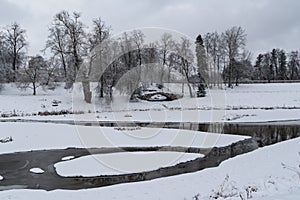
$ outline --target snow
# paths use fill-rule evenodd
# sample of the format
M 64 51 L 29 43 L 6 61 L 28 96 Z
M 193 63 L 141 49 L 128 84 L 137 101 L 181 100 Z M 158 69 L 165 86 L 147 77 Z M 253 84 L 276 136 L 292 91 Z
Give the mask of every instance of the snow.
M 124 117 L 127 113 L 133 116 L 130 120 L 143 121 L 183 121 L 187 122 L 194 121 L 200 122 L 221 121 L 254 122 L 260 121 L 291 120 L 299 119 L 300 95 L 300 83 L 285 83 L 283 84 L 276 83 L 272 84 L 243 84 L 238 87 L 231 89 L 222 90 L 218 89 L 211 89 L 207 91 L 207 96 L 203 98 L 189 98 L 186 87 L 184 98 L 175 101 L 167 102 L 144 102 L 128 103 L 127 96 L 123 101 L 121 96 L 116 96 L 113 105 L 112 112 L 94 97 L 92 105 L 87 105 L 82 99 L 82 93 L 80 85 L 71 90 L 67 90 L 63 89 L 63 84 L 59 86 L 53 91 L 40 91 L 37 96 L 30 95 L 30 91 L 25 92 L 21 92 L 12 84 L 6 84 L 0 96 L 0 115 L 6 114 L 9 115 L 17 114 L 17 118 L 41 111 L 59 111 L 63 110 L 74 111 L 83 111 L 88 115 L 90 119 L 107 121 L 110 120 L 128 120 L 128 118 Z M 42 119 L 66 119 L 73 118 L 85 119 L 86 117 L 81 115 L 63 116 L 47 116 Z M 173 91 L 181 91 L 181 84 L 166 84 L 165 86 L 169 88 Z M 53 100 L 62 101 L 56 106 L 51 105 Z M 39 119 L 40 117 L 29 116 L 25 117 Z
M 62 162 L 55 164 L 55 168 L 59 175 L 64 176 L 88 176 L 111 175 L 140 172 L 146 171 L 155 170 L 162 167 L 172 166 L 182 162 L 190 161 L 203 156 L 199 154 L 189 154 L 174 152 L 124 152 L 122 153 L 106 154 L 98 155 L 94 155 L 86 156 L 72 160 L 73 161 Z
M 150 100 L 165 100 L 168 99 L 164 96 L 160 94 L 156 94 L 152 96 L 151 96 Z
M 188 147 L 192 146 L 197 147 L 202 147 L 225 146 L 238 141 L 248 138 L 248 137 L 243 136 L 219 134 L 182 130 L 169 129 L 151 128 L 144 128 L 133 130 L 117 130 L 113 128 L 101 127 L 89 127 L 69 125 L 38 123 L 14 123 L 9 122 L 5 123 L 0 123 L 0 138 L 11 136 L 14 140 L 8 143 L 0 144 L 0 153 L 10 153 L 22 151 L 40 150 L 49 149 L 62 149 L 70 147 L 86 148 L 99 147 L 142 146 L 179 146 Z
M 45 172 L 45 171 L 39 168 L 32 168 L 31 167 L 30 172 L 37 174 L 41 174 Z
M 14 113 L 12 114 L 24 115 L 29 114 L 36 113 L 40 111 L 49 111 L 72 110 L 72 91 L 63 89 L 63 85 L 58 86 L 56 90 L 53 91 L 49 90 L 43 90 L 42 88 L 38 88 L 38 92 L 36 96 L 32 95 L 30 90 L 22 91 L 16 88 L 15 84 L 5 84 L 4 90 L 0 92 L 0 99 L 1 105 L 0 112 L 5 114 Z M 54 101 L 62 101 L 56 106 L 52 106 Z
M 65 157 L 64 157 L 60 160 L 65 161 L 66 161 L 74 159 L 74 156 L 67 156 Z
M 43 91 L 40 87 L 37 96 L 32 96 L 30 90 L 21 92 L 12 84 L 5 84 L 0 96 L 0 115 L 4 117 L 14 115 L 11 119 L 58 120 L 98 121 L 133 121 L 156 122 L 263 122 L 285 120 L 300 120 L 299 110 L 300 104 L 300 83 L 291 83 L 287 84 L 247 84 L 231 89 L 222 90 L 214 89 L 207 91 L 207 98 L 189 98 L 188 90 L 185 85 L 184 98 L 170 102 L 146 102 L 128 103 L 126 97 L 116 96 L 112 110 L 94 99 L 93 105 L 86 105 L 82 99 L 81 88 L 75 86 L 73 90 L 65 90 L 61 84 L 55 91 Z M 258 190 L 252 193 L 254 200 L 294 200 L 300 197 L 300 180 L 296 173 L 282 167 L 282 163 L 299 170 L 300 137 L 260 149 L 225 161 L 218 167 L 203 170 L 198 172 L 142 182 L 116 185 L 108 187 L 84 190 L 72 191 L 58 190 L 49 192 L 38 190 L 13 190 L 0 192 L 0 200 L 14 199 L 25 200 L 30 196 L 31 200 L 40 199 L 48 200 L 57 199 L 95 199 L 95 197 L 105 199 L 191 199 L 198 194 L 200 200 L 208 200 L 213 191 L 220 191 L 220 185 L 224 184 L 223 193 L 228 194 L 234 192 L 245 196 L 246 188 L 254 188 Z M 40 123 L 16 123 L 6 122 L 0 124 L 0 139 L 12 138 L 12 142 L 0 143 L 0 153 L 48 149 L 61 149 L 69 147 L 105 147 L 128 146 L 164 146 L 203 147 L 224 146 L 247 138 L 241 136 L 216 134 L 183 130 L 154 128 L 118 129 L 102 127 L 89 127 Z M 137 153 L 125 156 L 120 153 L 113 156 L 107 155 L 88 156 L 75 159 L 72 155 L 64 157 L 56 166 L 62 175 L 91 175 L 122 173 L 130 170 L 123 164 L 120 168 L 104 166 L 100 166 L 99 160 L 113 158 L 114 166 L 130 155 L 136 164 L 145 157 L 154 156 L 161 158 L 157 153 Z M 85 111 L 83 115 L 38 116 L 32 116 L 33 113 L 48 111 Z M 182 84 L 165 84 L 169 89 L 181 93 Z M 148 170 L 158 167 L 145 162 L 145 167 L 131 170 Z M 192 157 L 173 159 L 165 165 L 175 163 Z M 171 152 L 167 152 L 164 161 L 168 161 Z M 241 199 L 238 195 L 233 195 L 230 199 Z M 32 169 L 35 174 L 43 169 Z M 7 178 L 3 173 L 0 179 Z M 191 154 L 182 156 L 195 156 Z M 228 181 L 224 181 L 228 175 Z
M 257 192 L 252 192 L 253 200 L 294 200 L 299 198 L 300 194 L 300 181 L 298 176 L 293 172 L 282 168 L 281 162 L 291 166 L 298 167 L 300 160 L 298 153 L 300 150 L 300 138 L 295 139 L 262 148 L 247 154 L 241 155 L 223 162 L 219 167 L 207 169 L 194 173 L 186 174 L 149 181 L 135 183 L 123 184 L 100 188 L 74 191 L 57 190 L 49 192 L 38 190 L 20 190 L 4 191 L 0 192 L 0 200 L 6 200 L 10 199 L 27 200 L 29 195 L 32 200 L 39 199 L 49 200 L 56 199 L 70 200 L 77 199 L 94 199 L 95 197 L 103 199 L 121 199 L 125 200 L 138 199 L 150 200 L 155 199 L 170 199 L 174 200 L 191 199 L 199 193 L 199 199 L 208 200 L 210 195 L 213 194 L 212 190 L 218 190 L 227 175 L 229 176 L 228 183 L 224 184 L 225 186 L 224 193 L 228 192 L 227 190 L 234 186 L 241 195 L 245 195 L 245 188 L 251 186 L 257 188 Z M 227 198 L 227 199 L 236 200 L 242 198 L 238 197 Z
M 300 120 L 299 113 L 299 109 L 285 109 L 263 110 L 259 109 L 253 110 L 254 109 L 234 110 L 189 110 L 174 110 L 170 111 L 161 106 L 160 110 L 157 109 L 144 111 L 131 111 L 113 112 L 89 113 L 77 115 L 46 116 L 30 116 L 19 118 L 21 117 L 13 117 L 10 119 L 23 119 L 39 121 L 57 121 L 55 120 L 64 121 L 114 121 L 151 122 L 193 122 L 197 123 L 224 122 L 263 122 L 286 121 L 293 121 Z

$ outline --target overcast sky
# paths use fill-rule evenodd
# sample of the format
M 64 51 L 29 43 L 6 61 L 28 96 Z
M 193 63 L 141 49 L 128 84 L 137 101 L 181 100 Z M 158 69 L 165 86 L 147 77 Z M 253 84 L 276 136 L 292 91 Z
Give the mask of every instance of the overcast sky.
M 130 29 L 144 27 L 159 27 L 173 29 L 194 38 L 200 33 L 204 33 L 214 31 L 222 31 L 233 26 L 241 26 L 245 29 L 248 36 L 247 47 L 255 56 L 260 52 L 265 52 L 270 50 L 275 47 L 286 49 L 287 51 L 294 50 L 300 50 L 300 0 L 188 0 L 0 0 L 0 26 L 2 27 L 16 21 L 27 30 L 27 34 L 30 45 L 29 48 L 29 54 L 37 54 L 40 50 L 44 48 L 46 39 L 48 34 L 47 29 L 52 20 L 54 15 L 61 10 L 76 11 L 81 12 L 84 23 L 90 25 L 91 20 L 100 16 L 107 24 L 112 26 L 113 33 L 118 33 Z

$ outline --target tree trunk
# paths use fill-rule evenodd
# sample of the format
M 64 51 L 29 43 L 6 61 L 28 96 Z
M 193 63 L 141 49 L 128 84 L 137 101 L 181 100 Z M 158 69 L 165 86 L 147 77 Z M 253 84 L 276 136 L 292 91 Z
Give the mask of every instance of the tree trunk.
M 100 86 L 99 84 L 100 89 L 99 87 L 100 93 L 100 98 L 103 98 L 104 96 L 104 83 L 103 74 L 100 79 Z
M 217 85 L 219 89 L 221 85 L 220 74 L 221 74 L 220 71 L 220 59 L 218 56 L 217 63 Z
M 64 72 L 64 76 L 66 80 L 67 77 L 67 69 L 65 59 L 63 53 L 61 53 L 62 64 Z
M 228 87 L 231 88 L 232 86 L 232 60 L 231 58 L 229 62 L 228 77 Z
M 35 97 L 36 93 L 36 85 L 37 84 L 33 83 L 33 94 Z
M 163 87 L 164 83 L 164 66 L 162 66 L 162 70 L 160 76 L 160 83 Z
M 193 96 L 192 88 L 190 84 L 190 83 L 187 83 L 190 95 L 191 99 Z
M 86 80 L 82 81 L 82 83 L 84 96 L 84 100 L 88 103 L 91 103 L 92 96 L 92 92 L 90 90 L 90 84 L 89 80 Z
M 110 86 L 109 89 L 109 96 L 110 102 L 113 102 L 113 88 L 112 90 L 113 86 Z

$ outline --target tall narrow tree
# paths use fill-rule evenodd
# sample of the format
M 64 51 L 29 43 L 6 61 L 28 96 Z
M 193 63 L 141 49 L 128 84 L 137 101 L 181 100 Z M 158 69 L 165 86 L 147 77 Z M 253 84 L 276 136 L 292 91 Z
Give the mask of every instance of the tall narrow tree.
M 197 97 L 204 97 L 206 94 L 206 90 L 205 92 L 206 86 L 206 80 L 207 82 L 209 78 L 208 75 L 208 67 L 206 54 L 203 40 L 201 35 L 198 35 L 197 39 L 196 37 L 196 48 L 197 66 L 197 70 L 199 81 L 199 83 L 197 83 L 198 88 L 197 93 Z
M 274 72 L 274 79 L 278 79 L 278 51 L 280 50 L 276 49 L 273 49 L 271 52 L 271 63 L 272 67 L 275 71 Z
M 239 27 L 232 27 L 232 28 L 225 31 L 222 35 L 222 39 L 224 42 L 224 48 L 228 58 L 229 63 L 226 72 L 227 70 L 228 87 L 232 87 L 233 71 L 233 65 L 236 60 L 241 53 L 246 44 L 246 36 L 245 31 L 243 28 Z
M 292 51 L 289 55 L 288 67 L 289 69 L 289 76 L 290 80 L 296 80 L 300 78 L 299 75 L 300 60 L 298 59 L 300 58 L 299 55 L 298 51 Z
M 284 50 L 280 50 L 279 53 L 278 60 L 279 58 L 279 70 L 278 68 L 279 72 L 278 70 L 279 76 L 279 80 L 286 80 L 287 78 L 287 58 L 286 54 Z

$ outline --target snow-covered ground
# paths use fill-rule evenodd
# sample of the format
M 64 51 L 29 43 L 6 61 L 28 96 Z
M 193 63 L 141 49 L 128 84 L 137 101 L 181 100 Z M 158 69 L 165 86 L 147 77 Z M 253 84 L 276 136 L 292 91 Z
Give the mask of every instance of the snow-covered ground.
M 185 94 L 184 98 L 170 102 L 144 102 L 128 103 L 125 97 L 115 96 L 112 106 L 112 112 L 107 112 L 109 106 L 101 104 L 93 98 L 95 101 L 90 105 L 83 103 L 80 85 L 71 90 L 63 90 L 63 84 L 54 91 L 46 91 L 40 90 L 37 96 L 32 96 L 29 90 L 21 92 L 12 84 L 5 85 L 4 89 L 0 94 L 0 115 L 6 115 L 10 116 L 16 114 L 18 117 L 40 112 L 65 110 L 86 113 L 85 115 L 65 116 L 48 116 L 44 119 L 64 119 L 68 118 L 82 120 L 88 119 L 105 121 L 109 120 L 132 121 L 184 121 L 188 122 L 193 121 L 199 122 L 216 121 L 235 121 L 240 122 L 290 120 L 299 119 L 300 97 L 300 83 L 291 83 L 287 84 L 247 84 L 231 89 L 222 90 L 218 89 L 214 89 L 208 90 L 206 98 L 189 98 L 185 88 Z M 173 85 L 168 86 L 173 90 L 181 91 L 181 84 Z M 53 104 L 53 101 L 59 101 L 58 105 Z M 33 116 L 29 118 L 37 118 Z
M 190 161 L 204 156 L 200 154 L 188 154 L 176 152 L 124 152 L 122 153 L 105 154 L 97 155 L 93 155 L 87 156 L 72 160 L 64 162 L 57 163 L 55 166 L 57 173 L 62 176 L 83 176 L 87 177 L 91 176 L 110 175 L 141 172 L 146 171 L 155 170 L 164 167 L 172 166 L 182 162 Z
M 0 115 L 9 115 L 13 114 L 20 115 L 32 115 L 30 114 L 46 111 L 72 110 L 72 90 L 65 90 L 62 85 L 58 86 L 54 91 L 50 90 L 43 90 L 43 88 L 38 88 L 38 92 L 36 96 L 33 96 L 31 90 L 19 90 L 14 83 L 9 84 L 5 84 L 3 89 L 0 93 Z M 58 106 L 52 106 L 54 101 L 61 101 Z
M 62 84 L 54 91 L 47 91 L 39 90 L 37 96 L 32 96 L 30 91 L 20 91 L 12 84 L 7 84 L 0 93 L 0 114 L 5 120 L 7 117 L 42 120 L 115 121 L 194 122 L 228 121 L 232 122 L 256 122 L 300 119 L 300 83 L 288 84 L 267 84 L 241 85 L 233 89 L 220 90 L 216 89 L 210 90 L 206 98 L 189 98 L 186 87 L 184 98 L 170 102 L 145 102 L 129 103 L 121 97 L 115 96 L 112 111 L 106 106 L 98 102 L 88 105 L 84 103 L 80 94 L 80 87 L 73 90 L 64 90 Z M 204 170 L 194 173 L 186 174 L 143 182 L 117 185 L 95 189 L 72 191 L 58 190 L 49 192 L 38 190 L 20 190 L 0 191 L 0 200 L 46 199 L 44 200 L 93 199 L 97 198 L 104 199 L 200 199 L 206 200 L 217 193 L 233 197 L 226 199 L 246 199 L 247 190 L 252 195 L 254 200 L 294 200 L 300 198 L 300 178 L 295 172 L 283 168 L 282 163 L 294 168 L 299 171 L 300 155 L 300 138 L 265 147 L 244 155 L 241 155 L 223 162 L 219 167 Z M 12 138 L 12 142 L 0 143 L 0 154 L 21 151 L 48 149 L 58 149 L 70 147 L 105 147 L 128 146 L 166 146 L 201 147 L 224 146 L 246 138 L 234 135 L 224 135 L 173 129 L 147 128 L 140 128 L 128 130 L 120 130 L 112 128 L 89 127 L 39 123 L 16 123 L 6 122 L 0 124 L 0 139 Z M 99 154 L 99 158 L 89 156 L 74 160 L 71 155 L 66 157 L 56 166 L 62 175 L 94 175 L 98 173 L 97 168 L 90 170 L 83 164 L 88 163 L 93 166 L 92 159 L 97 162 L 106 157 Z M 84 114 L 52 116 L 31 116 L 35 113 L 49 111 L 58 112 L 62 110 L 84 112 Z M 171 85 L 169 89 L 181 91 L 181 86 Z M 103 173 L 112 174 L 111 168 L 100 169 Z M 191 156 L 181 159 L 172 159 L 174 162 L 193 159 Z M 72 165 L 82 165 L 81 172 L 79 167 L 70 169 Z M 125 159 L 119 154 L 115 154 L 118 158 L 113 160 Z M 32 169 L 34 173 L 39 173 L 39 169 Z M 0 173 L 0 186 L 3 178 Z M 150 156 L 162 157 L 151 153 Z M 134 153 L 133 159 L 139 159 Z M 149 153 L 140 154 L 147 157 Z M 166 152 L 167 157 L 172 153 Z
M 215 146 L 226 146 L 232 143 L 248 138 L 244 136 L 217 134 L 213 134 L 201 132 L 182 130 L 169 129 L 151 128 L 143 128 L 135 130 L 118 130 L 113 128 L 99 127 L 90 127 L 67 125 L 48 124 L 38 123 L 0 123 L 1 130 L 0 134 L 0 138 L 12 137 L 13 141 L 1 144 L 0 145 L 0 153 L 9 153 L 21 151 L 52 149 L 62 149 L 70 147 L 86 148 L 93 147 L 114 147 L 147 146 L 167 146 L 200 147 L 209 148 Z
M 102 199 L 121 199 L 125 200 L 140 199 L 148 200 L 157 199 L 170 199 L 174 200 L 195 199 L 193 197 L 199 194 L 198 199 L 208 200 L 210 196 L 219 191 L 224 195 L 234 196 L 226 199 L 237 200 L 241 200 L 240 194 L 246 200 L 246 189 L 254 191 L 251 194 L 254 200 L 294 200 L 299 199 L 300 193 L 300 180 L 297 174 L 292 171 L 282 167 L 282 163 L 296 168 L 299 166 L 300 158 L 298 154 L 300 150 L 299 142 L 299 138 L 262 148 L 250 153 L 233 158 L 223 162 L 219 167 L 207 169 L 194 173 L 181 175 L 142 182 L 116 185 L 112 186 L 94 189 L 71 191 L 58 190 L 49 192 L 38 190 L 20 190 L 4 191 L 0 192 L 0 200 L 7 200 L 11 199 L 26 200 L 30 197 L 31 200 L 39 199 L 49 200 L 56 199 L 66 200 L 81 199 L 95 199 L 95 197 Z

